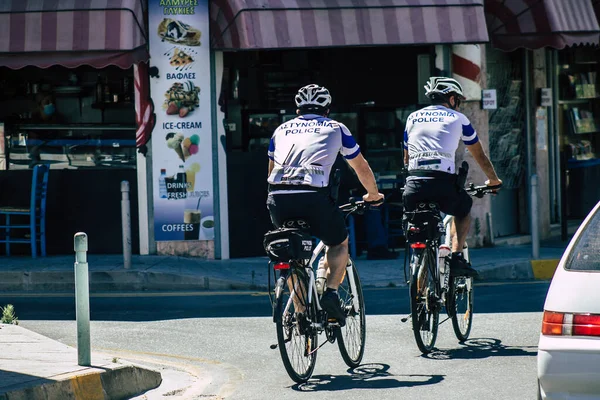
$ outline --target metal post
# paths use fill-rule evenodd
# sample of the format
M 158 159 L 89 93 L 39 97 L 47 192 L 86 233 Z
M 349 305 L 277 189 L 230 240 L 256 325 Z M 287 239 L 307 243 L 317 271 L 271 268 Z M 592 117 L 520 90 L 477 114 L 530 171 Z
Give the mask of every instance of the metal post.
M 492 214 L 489 212 L 487 212 L 486 215 L 487 226 L 489 235 L 489 244 L 492 246 L 494 246 L 495 242 L 493 227 L 492 222 Z
M 75 234 L 74 239 L 75 261 L 74 267 L 75 271 L 76 311 L 77 335 L 78 366 L 91 366 L 90 325 L 89 296 L 89 285 L 87 255 L 88 246 L 87 233 L 80 232 Z
M 128 181 L 122 181 L 121 183 L 122 201 L 121 199 L 122 222 L 123 253 L 124 261 L 124 268 L 128 270 L 131 266 L 131 230 L 130 207 L 130 189 Z
M 531 230 L 532 252 L 532 259 L 539 259 L 539 227 L 538 222 L 539 218 L 538 213 L 538 198 L 537 194 L 538 190 L 538 178 L 536 173 L 531 176 Z

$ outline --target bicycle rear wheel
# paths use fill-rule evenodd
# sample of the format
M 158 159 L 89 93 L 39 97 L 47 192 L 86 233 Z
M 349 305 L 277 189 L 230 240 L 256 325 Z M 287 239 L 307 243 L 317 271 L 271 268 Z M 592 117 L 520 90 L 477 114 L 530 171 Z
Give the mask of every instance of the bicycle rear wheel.
M 433 276 L 433 267 L 435 264 L 435 258 L 430 249 L 428 248 L 418 252 L 416 250 L 412 257 L 411 266 L 413 272 L 409 289 L 410 295 L 411 317 L 414 336 L 419 350 L 424 354 L 430 353 L 434 347 L 437 337 L 440 306 L 436 286 L 435 276 Z
M 355 288 L 353 289 L 347 272 L 338 290 L 339 295 L 342 307 L 346 313 L 346 325 L 341 328 L 336 328 L 335 333 L 341 355 L 347 365 L 352 368 L 359 366 L 364 354 L 366 333 L 366 327 L 365 308 L 362 287 L 357 270 L 352 260 L 350 259 L 352 266 L 351 270 Z M 355 305 L 354 299 L 357 299 L 358 309 Z
M 469 277 L 455 277 L 453 280 L 449 295 L 451 302 L 449 306 L 453 308 L 452 319 L 451 317 L 454 332 L 457 338 L 461 342 L 466 341 L 469 337 L 472 325 L 473 313 L 473 280 Z
M 313 303 L 307 306 L 308 298 L 306 289 L 310 290 L 305 272 L 301 269 L 292 267 L 287 279 L 280 278 L 277 283 L 276 293 L 280 293 L 276 299 L 275 316 L 278 345 L 284 366 L 291 379 L 298 383 L 309 381 L 314 369 L 317 355 L 315 350 L 318 344 L 317 331 L 311 324 L 316 321 L 316 310 Z M 294 294 L 291 298 L 292 289 Z

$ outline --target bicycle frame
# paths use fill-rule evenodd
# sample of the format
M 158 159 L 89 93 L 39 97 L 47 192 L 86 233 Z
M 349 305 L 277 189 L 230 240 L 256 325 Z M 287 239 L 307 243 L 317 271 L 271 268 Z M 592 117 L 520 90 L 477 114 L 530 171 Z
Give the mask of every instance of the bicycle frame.
M 321 252 L 327 247 L 321 240 L 315 247 L 315 248 L 309 262 L 304 267 L 306 272 L 309 277 L 309 287 L 307 290 L 307 306 L 311 304 L 314 298 L 317 311 L 322 311 L 322 309 L 317 293 L 315 274 L 312 266 Z M 348 262 L 346 268 L 346 273 L 348 277 L 352 293 L 356 293 L 356 285 L 354 279 L 354 275 L 352 270 L 353 266 L 353 262 Z M 297 286 L 299 282 L 297 281 L 294 286 L 293 290 L 291 292 L 285 307 L 285 313 L 288 313 L 291 305 L 296 294 Z M 352 299 L 354 308 L 357 312 L 360 311 L 359 302 L 357 297 L 354 295 Z M 313 321 L 319 328 L 322 324 L 318 324 Z

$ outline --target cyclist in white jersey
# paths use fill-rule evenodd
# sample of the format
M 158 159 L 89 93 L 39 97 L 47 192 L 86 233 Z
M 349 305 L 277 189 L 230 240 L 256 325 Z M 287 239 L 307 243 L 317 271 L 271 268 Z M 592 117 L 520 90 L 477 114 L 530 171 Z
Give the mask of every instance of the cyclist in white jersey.
M 455 170 L 455 154 L 461 139 L 488 178 L 486 185 L 499 188 L 502 184 L 480 142 L 476 132 L 467 117 L 458 111 L 461 101 L 465 100 L 461 85 L 454 79 L 443 77 L 431 77 L 425 87 L 427 96 L 433 104 L 409 115 L 404 134 L 404 162 L 409 174 L 407 178 L 403 200 L 407 211 L 413 211 L 419 203 L 427 201 L 437 202 L 442 212 L 454 216 L 451 232 L 452 238 L 451 275 L 477 276 L 477 271 L 468 265 L 463 256 L 462 251 L 470 226 L 470 214 L 472 199 L 465 191 L 463 187 L 458 187 Z
M 270 159 L 268 172 L 269 194 L 267 200 L 267 206 L 274 226 L 279 227 L 288 219 L 302 219 L 309 223 L 311 233 L 327 245 L 325 260 L 325 266 L 330 271 L 327 280 L 327 288 L 320 302 L 324 309 L 343 326 L 345 322 L 345 316 L 340 304 L 337 290 L 342 279 L 348 259 L 348 234 L 343 216 L 332 199 L 329 184 L 331 169 L 339 153 L 343 156 L 356 173 L 361 183 L 368 193 L 362 197 L 366 202 L 380 203 L 384 197 L 378 190 L 373 173 L 351 133 L 344 124 L 328 118 L 331 97 L 327 89 L 318 85 L 312 84 L 301 88 L 295 97 L 298 117 L 284 123 L 275 130 L 270 142 L 268 153 Z

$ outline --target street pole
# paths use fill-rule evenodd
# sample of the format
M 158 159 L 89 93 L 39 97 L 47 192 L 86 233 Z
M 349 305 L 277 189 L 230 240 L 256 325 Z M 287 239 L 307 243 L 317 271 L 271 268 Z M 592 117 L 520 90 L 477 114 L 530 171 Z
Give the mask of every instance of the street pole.
M 131 266 L 131 230 L 130 207 L 130 189 L 128 181 L 121 181 L 121 188 L 122 198 L 121 202 L 122 220 L 122 234 L 123 246 L 124 268 L 128 270 Z
M 87 258 L 88 242 L 86 233 L 80 232 L 75 234 L 74 239 L 75 261 L 74 267 L 75 271 L 76 310 L 77 338 L 78 365 L 83 366 L 91 366 L 90 322 L 89 299 L 89 279 Z
M 531 230 L 532 252 L 532 259 L 539 259 L 539 226 L 538 219 L 539 221 L 538 208 L 538 198 L 537 194 L 538 190 L 538 178 L 536 173 L 531 176 Z

